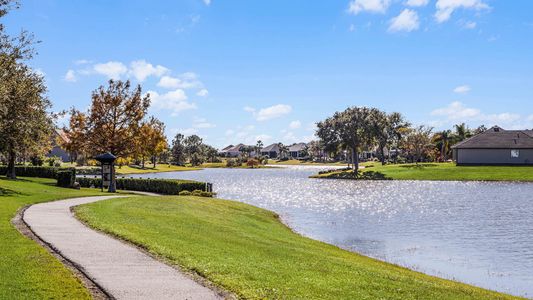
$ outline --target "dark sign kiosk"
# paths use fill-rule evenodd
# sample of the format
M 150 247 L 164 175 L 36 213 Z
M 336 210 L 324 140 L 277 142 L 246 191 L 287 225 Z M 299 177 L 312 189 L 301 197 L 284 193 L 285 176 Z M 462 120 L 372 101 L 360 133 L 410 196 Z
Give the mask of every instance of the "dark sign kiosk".
M 108 192 L 112 192 L 112 193 L 116 192 L 116 186 L 114 164 L 116 157 L 112 154 L 108 152 L 97 156 L 94 158 L 101 163 L 102 171 L 102 182 L 101 189 L 108 188 Z

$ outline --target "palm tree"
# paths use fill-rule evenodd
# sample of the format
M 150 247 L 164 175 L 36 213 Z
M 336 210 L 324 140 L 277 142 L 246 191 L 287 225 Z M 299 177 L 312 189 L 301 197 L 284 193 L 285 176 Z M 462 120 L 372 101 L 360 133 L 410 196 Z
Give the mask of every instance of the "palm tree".
M 263 142 L 260 140 L 258 140 L 255 147 L 255 151 L 256 157 L 260 157 L 261 155 L 261 150 L 264 146 Z
M 283 144 L 281 143 L 278 144 L 280 153 L 279 156 L 280 154 L 280 159 L 283 158 L 287 157 L 287 153 L 289 152 L 289 148 Z
M 463 141 L 464 140 L 472 136 L 472 134 L 471 130 L 467 127 L 465 123 L 460 123 L 462 124 L 458 124 L 454 125 L 456 138 L 457 138 L 457 142 Z
M 446 161 L 447 159 L 447 155 L 449 151 L 450 141 L 453 135 L 451 131 L 452 130 L 445 130 L 443 131 L 437 132 L 433 138 L 434 142 L 440 145 L 440 149 L 441 161 Z

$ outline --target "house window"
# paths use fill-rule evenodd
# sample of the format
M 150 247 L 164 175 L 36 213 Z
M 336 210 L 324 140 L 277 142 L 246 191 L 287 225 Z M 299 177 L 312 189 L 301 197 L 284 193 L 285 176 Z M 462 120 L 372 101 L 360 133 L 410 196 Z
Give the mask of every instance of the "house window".
M 520 151 L 518 150 L 511 150 L 511 158 L 519 158 L 520 154 Z

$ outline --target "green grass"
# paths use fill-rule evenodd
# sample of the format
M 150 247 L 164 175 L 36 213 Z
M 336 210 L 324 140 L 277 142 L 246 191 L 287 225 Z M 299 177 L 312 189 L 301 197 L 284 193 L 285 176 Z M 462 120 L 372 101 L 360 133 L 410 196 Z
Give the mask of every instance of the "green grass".
M 363 172 L 375 172 L 381 174 L 390 179 L 397 180 L 437 180 L 450 181 L 454 180 L 463 181 L 533 181 L 533 167 L 529 166 L 457 166 L 453 163 L 433 163 L 414 165 L 416 164 L 388 165 L 383 166 L 379 163 L 374 163 L 366 166 Z M 313 178 L 337 178 L 347 174 L 345 172 L 339 171 L 313 176 Z
M 257 299 L 456 299 L 511 299 L 512 297 L 459 283 L 429 276 L 343 250 L 327 244 L 306 238 L 294 233 L 280 222 L 274 213 L 242 203 L 216 199 L 176 196 L 162 197 L 125 198 L 102 201 L 77 207 L 76 215 L 91 226 L 141 246 L 167 261 L 197 273 L 242 298 Z
M 308 161 L 296 160 L 297 159 L 283 161 L 279 160 L 275 160 L 269 159 L 267 164 L 274 165 L 300 165 L 304 166 L 308 165 L 315 166 L 339 166 L 346 165 L 346 163 L 342 162 L 327 163 L 313 162 Z
M 14 181 L 1 178 L 0 183 L 0 299 L 90 299 L 90 295 L 78 279 L 54 257 L 36 243 L 20 234 L 13 226 L 11 222 L 17 211 L 26 205 L 60 199 L 101 194 L 98 191 L 84 189 L 78 190 L 55 187 L 56 180 L 48 179 L 22 179 Z
M 150 173 L 167 172 L 186 171 L 190 171 L 201 170 L 201 168 L 189 167 L 179 166 L 164 164 L 159 164 L 154 168 L 152 164 L 146 164 L 144 169 L 140 167 L 130 166 L 123 166 L 120 168 L 116 167 L 117 174 L 123 175 L 128 174 L 141 174 Z

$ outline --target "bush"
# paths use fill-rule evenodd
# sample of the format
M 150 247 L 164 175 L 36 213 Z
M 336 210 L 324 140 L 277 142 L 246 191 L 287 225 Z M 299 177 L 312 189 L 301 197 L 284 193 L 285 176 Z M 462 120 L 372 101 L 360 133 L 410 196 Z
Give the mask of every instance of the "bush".
M 46 161 L 50 167 L 56 166 L 57 167 L 61 166 L 62 161 L 61 158 L 60 158 L 56 156 L 52 156 L 47 158 Z
M 238 166 L 237 163 L 238 162 L 234 159 L 227 159 L 226 163 L 226 167 L 231 168 Z
M 77 174 L 80 175 L 101 175 L 101 168 L 99 167 L 92 167 L 88 168 L 78 168 L 77 170 Z
M 26 177 L 54 178 L 55 180 L 57 177 L 57 172 L 64 170 L 72 172 L 75 176 L 76 172 L 75 168 L 60 168 L 56 167 L 36 166 L 15 166 L 15 172 L 17 176 Z M 0 174 L 7 174 L 7 166 L 0 166 Z
M 62 170 L 57 172 L 57 185 L 61 187 L 73 187 L 75 180 L 75 174 L 70 170 Z
M 44 160 L 43 156 L 33 156 L 30 158 L 30 162 L 32 166 L 42 166 L 44 162 Z
M 182 191 L 204 190 L 206 185 L 204 182 L 191 181 L 185 180 L 152 179 L 139 179 L 117 178 L 116 181 L 116 189 L 123 190 L 141 191 L 172 195 L 177 195 Z M 76 178 L 82 187 L 101 187 L 101 178 Z
M 214 195 L 214 193 L 200 190 L 194 190 L 190 195 L 198 197 L 213 197 Z
M 253 158 L 251 159 L 249 159 L 246 163 L 247 166 L 253 168 L 257 167 L 258 165 L 259 167 L 260 162 L 257 160 Z
M 190 196 L 191 194 L 191 192 L 186 190 L 182 191 L 180 191 L 179 194 L 181 196 Z

